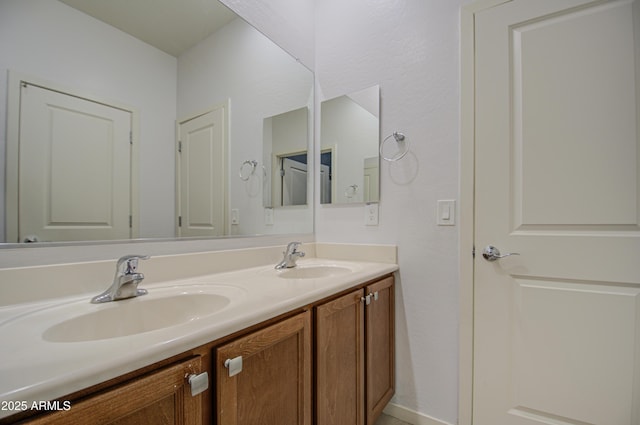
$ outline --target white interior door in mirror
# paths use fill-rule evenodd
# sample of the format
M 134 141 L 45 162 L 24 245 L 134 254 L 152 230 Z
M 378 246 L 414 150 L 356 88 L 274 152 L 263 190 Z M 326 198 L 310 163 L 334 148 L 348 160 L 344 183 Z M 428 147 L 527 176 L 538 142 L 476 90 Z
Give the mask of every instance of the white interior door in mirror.
M 282 206 L 303 205 L 307 204 L 307 164 L 291 158 L 282 158 Z
M 227 139 L 226 122 L 226 107 L 218 106 L 209 112 L 191 119 L 181 122 L 179 126 L 178 180 L 178 200 L 179 210 L 178 235 L 182 237 L 191 236 L 221 236 L 225 234 L 226 225 L 225 221 L 226 201 L 227 197 L 226 188 Z
M 320 162 L 328 169 L 328 174 L 331 178 L 331 196 L 321 197 L 321 203 L 348 203 L 377 202 L 379 198 L 379 86 L 374 86 L 366 89 L 323 101 L 321 105 L 321 151 L 323 155 Z M 339 148 L 340 155 L 335 154 Z M 325 155 L 329 151 L 332 155 Z
M 371 158 L 365 158 L 364 161 L 363 201 L 367 203 L 372 202 L 379 202 L 379 182 L 380 178 L 379 173 L 379 157 L 373 157 Z
M 128 239 L 131 235 L 130 219 L 131 213 L 131 112 L 48 89 L 23 83 L 21 89 L 18 190 L 19 194 L 19 241 L 54 241 Z

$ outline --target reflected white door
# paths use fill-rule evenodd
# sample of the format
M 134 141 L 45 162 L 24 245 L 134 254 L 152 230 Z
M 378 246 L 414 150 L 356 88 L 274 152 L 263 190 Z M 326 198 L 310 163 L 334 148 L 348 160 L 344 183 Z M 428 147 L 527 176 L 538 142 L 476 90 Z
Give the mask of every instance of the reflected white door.
M 179 139 L 180 143 L 178 169 L 178 186 L 179 219 L 178 236 L 221 236 L 225 234 L 226 168 L 226 115 L 224 106 L 220 106 L 210 112 L 179 124 Z
M 307 205 L 307 164 L 303 163 L 287 158 L 282 158 L 282 206 L 303 205 Z
M 126 239 L 130 236 L 131 192 L 131 112 L 48 89 L 23 83 L 21 89 L 19 159 L 19 241 L 31 240 L 50 241 Z
M 371 158 L 365 158 L 364 161 L 363 198 L 364 202 L 379 202 L 379 157 L 373 157 Z
M 572 0 L 516 0 L 476 13 L 475 30 L 476 62 L 476 199 L 475 236 L 473 425 L 528 425 L 551 424 L 640 425 L 640 252 L 639 139 L 638 135 L 640 0 L 598 1 Z M 520 253 L 490 263 L 481 256 L 484 247 L 491 244 L 503 251 Z
M 328 165 L 320 164 L 320 203 L 323 204 L 327 203 L 331 203 L 331 170 Z

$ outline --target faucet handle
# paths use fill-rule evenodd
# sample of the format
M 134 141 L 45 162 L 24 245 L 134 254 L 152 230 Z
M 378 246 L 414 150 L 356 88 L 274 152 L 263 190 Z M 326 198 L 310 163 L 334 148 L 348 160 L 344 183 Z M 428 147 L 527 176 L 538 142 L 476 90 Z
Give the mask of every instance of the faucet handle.
M 290 242 L 287 246 L 286 250 L 285 255 L 286 253 L 291 254 L 296 252 L 298 247 L 303 243 L 300 242 Z
M 125 274 L 131 274 L 137 272 L 138 262 L 140 260 L 145 260 L 151 257 L 147 255 L 126 255 L 119 258 L 117 264 L 117 270 Z

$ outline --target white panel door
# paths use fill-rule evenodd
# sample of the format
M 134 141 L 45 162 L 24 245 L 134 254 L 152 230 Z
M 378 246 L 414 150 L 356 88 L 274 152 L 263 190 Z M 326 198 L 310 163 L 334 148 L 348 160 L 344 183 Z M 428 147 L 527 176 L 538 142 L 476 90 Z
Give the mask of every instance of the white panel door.
M 303 163 L 287 158 L 282 158 L 282 206 L 304 205 L 307 205 L 307 164 Z
M 44 88 L 23 83 L 21 90 L 19 158 L 19 241 L 34 237 L 41 241 L 56 241 L 126 239 L 130 237 L 131 191 L 131 113 L 120 109 Z
M 181 143 L 179 158 L 178 188 L 179 208 L 178 214 L 181 218 L 181 222 L 178 228 L 178 235 L 183 237 L 188 236 L 221 236 L 225 234 L 226 167 L 226 143 L 225 108 L 221 106 L 212 111 L 179 124 L 179 139 Z
M 475 224 L 473 425 L 640 425 L 640 287 L 639 104 L 640 0 L 589 1 L 581 0 L 516 0 L 476 13 L 476 139 Z M 494 245 L 504 253 L 520 253 L 491 262 L 481 256 L 486 245 Z

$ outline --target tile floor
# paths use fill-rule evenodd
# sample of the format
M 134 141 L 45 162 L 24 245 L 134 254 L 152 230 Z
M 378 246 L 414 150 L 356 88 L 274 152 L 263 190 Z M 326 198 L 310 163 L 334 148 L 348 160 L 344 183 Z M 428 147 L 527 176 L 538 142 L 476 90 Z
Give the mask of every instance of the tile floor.
M 376 421 L 375 425 L 411 425 L 407 423 L 393 417 L 384 414 L 383 413 L 377 421 Z

